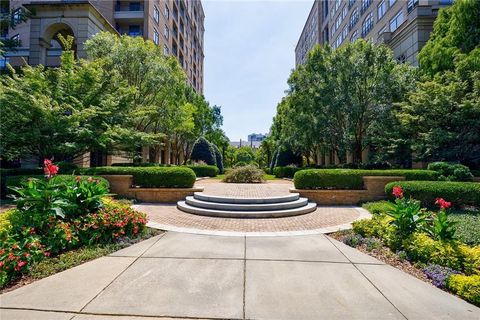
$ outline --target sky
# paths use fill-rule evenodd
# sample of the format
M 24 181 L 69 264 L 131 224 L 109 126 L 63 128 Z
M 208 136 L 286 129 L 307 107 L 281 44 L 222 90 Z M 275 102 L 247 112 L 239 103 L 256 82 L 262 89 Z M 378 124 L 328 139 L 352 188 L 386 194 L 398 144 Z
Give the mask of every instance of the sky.
M 204 55 L 204 95 L 211 105 L 220 105 L 224 119 L 223 128 L 231 141 L 246 140 L 249 133 L 268 133 L 278 103 L 285 94 L 288 76 L 295 65 L 295 47 L 314 0 L 279 0 L 275 1 L 229 0 L 202 0 L 205 16 Z

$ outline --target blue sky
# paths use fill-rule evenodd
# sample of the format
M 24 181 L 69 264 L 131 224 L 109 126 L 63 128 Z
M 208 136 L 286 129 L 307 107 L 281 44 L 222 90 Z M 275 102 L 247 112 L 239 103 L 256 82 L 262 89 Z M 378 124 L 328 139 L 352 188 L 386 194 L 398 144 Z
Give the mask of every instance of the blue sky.
M 228 137 L 232 140 L 246 139 L 249 133 L 268 133 L 278 103 L 284 95 L 287 86 L 286 82 L 295 62 L 294 49 L 312 5 L 313 1 L 292 0 L 288 1 L 258 1 L 202 0 L 205 13 L 205 62 L 204 73 L 205 79 L 204 94 L 209 103 L 222 106 L 224 121 L 223 127 Z

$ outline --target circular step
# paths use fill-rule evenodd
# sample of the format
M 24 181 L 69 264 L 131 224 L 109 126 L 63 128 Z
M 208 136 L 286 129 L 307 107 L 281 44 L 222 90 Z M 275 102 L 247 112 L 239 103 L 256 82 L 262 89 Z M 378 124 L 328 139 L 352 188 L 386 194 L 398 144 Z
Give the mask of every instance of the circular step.
M 186 204 L 190 205 L 194 207 L 209 209 L 219 210 L 236 211 L 266 211 L 292 209 L 302 207 L 308 204 L 308 198 L 299 198 L 299 199 L 287 202 L 273 203 L 255 203 L 251 204 L 239 203 L 225 203 L 205 201 L 190 196 L 185 199 Z
M 240 198 L 220 196 L 208 195 L 202 192 L 194 192 L 194 198 L 201 201 L 220 203 L 239 204 L 264 204 L 281 203 L 294 201 L 299 199 L 300 197 L 298 193 L 292 193 L 284 196 L 280 196 L 264 198 Z
M 236 218 L 266 218 L 285 217 L 306 214 L 315 211 L 317 207 L 316 203 L 309 202 L 305 205 L 301 207 L 296 208 L 279 210 L 257 211 L 241 211 L 223 210 L 203 208 L 193 206 L 186 203 L 186 201 L 179 201 L 176 206 L 182 211 L 190 213 L 199 215 L 215 217 Z

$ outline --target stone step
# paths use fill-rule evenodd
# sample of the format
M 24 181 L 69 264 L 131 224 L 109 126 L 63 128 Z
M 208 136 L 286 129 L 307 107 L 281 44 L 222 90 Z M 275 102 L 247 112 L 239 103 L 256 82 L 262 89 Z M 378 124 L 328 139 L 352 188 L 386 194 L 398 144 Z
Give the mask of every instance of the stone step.
M 292 209 L 302 207 L 308 204 L 308 198 L 300 198 L 296 200 L 287 202 L 275 203 L 255 203 L 251 204 L 237 203 L 224 203 L 205 201 L 197 199 L 191 196 L 186 197 L 186 204 L 190 205 L 194 207 L 202 208 L 219 210 L 236 211 L 266 211 Z
M 184 201 L 179 201 L 177 204 L 178 209 L 183 211 L 189 213 L 206 216 L 216 217 L 235 218 L 268 218 L 285 217 L 306 214 L 315 211 L 317 207 L 316 203 L 309 202 L 304 206 L 297 208 L 287 209 L 281 210 L 259 211 L 241 211 L 223 210 L 203 208 L 196 207 L 188 204 Z
M 298 193 L 292 193 L 287 195 L 281 196 L 262 198 L 240 198 L 220 196 L 215 196 L 206 194 L 202 192 L 194 192 L 194 198 L 201 201 L 214 202 L 218 203 L 241 204 L 262 204 L 281 203 L 294 201 L 299 199 L 300 197 Z

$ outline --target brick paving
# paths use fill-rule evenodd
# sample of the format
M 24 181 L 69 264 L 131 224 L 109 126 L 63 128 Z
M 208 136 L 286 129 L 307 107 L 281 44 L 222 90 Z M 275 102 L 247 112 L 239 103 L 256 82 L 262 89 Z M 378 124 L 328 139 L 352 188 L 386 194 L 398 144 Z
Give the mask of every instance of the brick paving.
M 297 216 L 281 218 L 249 219 L 220 218 L 195 215 L 178 210 L 174 204 L 143 203 L 135 206 L 136 209 L 147 214 L 151 222 L 181 228 L 217 231 L 248 232 L 278 232 L 320 229 L 347 224 L 359 218 L 361 214 L 355 207 L 319 206 L 315 212 Z M 289 189 L 294 185 L 290 182 L 285 180 L 275 181 L 270 181 L 264 184 L 226 184 L 213 179 L 197 181 L 196 186 L 205 186 L 204 193 L 210 195 L 244 197 L 250 198 L 279 196 L 289 194 Z

